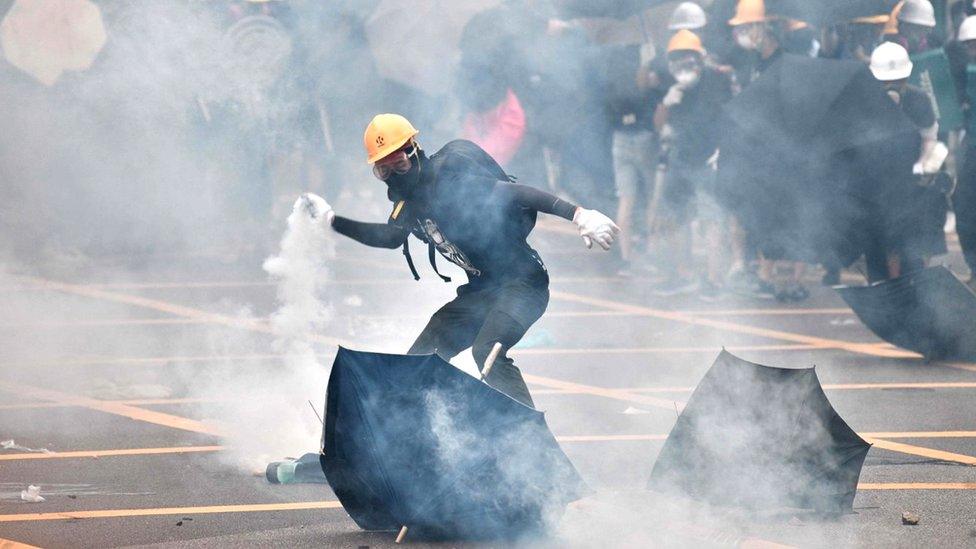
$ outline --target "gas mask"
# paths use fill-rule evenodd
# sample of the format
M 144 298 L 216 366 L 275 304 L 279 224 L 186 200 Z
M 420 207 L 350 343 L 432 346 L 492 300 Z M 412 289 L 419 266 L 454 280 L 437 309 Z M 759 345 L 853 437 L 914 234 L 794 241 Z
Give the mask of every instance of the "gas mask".
M 694 86 L 699 80 L 700 76 L 698 71 L 690 70 L 682 70 L 677 72 L 673 75 L 677 83 L 684 88 L 689 88 Z
M 376 175 L 387 184 L 389 192 L 390 198 L 409 199 L 415 197 L 420 185 L 422 166 L 427 159 L 422 150 L 415 146 L 406 156 L 410 161 L 410 167 L 406 170 L 392 170 L 388 173 L 384 173 L 385 178 Z
M 748 24 L 734 30 L 734 37 L 737 44 L 740 48 L 749 51 L 757 51 L 761 49 L 762 39 L 762 30 L 760 26 L 756 24 Z
M 688 89 L 696 85 L 700 81 L 702 68 L 699 60 L 691 56 L 685 56 L 669 61 L 668 66 L 668 70 L 680 87 L 684 89 Z

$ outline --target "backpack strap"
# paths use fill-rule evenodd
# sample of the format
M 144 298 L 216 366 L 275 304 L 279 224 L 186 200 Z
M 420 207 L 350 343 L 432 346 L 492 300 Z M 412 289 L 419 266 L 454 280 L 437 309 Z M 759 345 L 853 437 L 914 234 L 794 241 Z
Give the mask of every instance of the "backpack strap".
M 404 242 L 402 249 L 402 252 L 405 258 L 412 275 L 413 275 L 415 281 L 419 281 L 420 277 L 417 271 L 411 256 L 409 249 L 409 234 L 408 237 Z
M 428 241 L 428 257 L 430 264 L 434 271 L 445 283 L 449 283 L 452 279 L 449 277 L 442 275 L 439 271 L 436 264 L 436 250 L 435 246 L 432 241 Z

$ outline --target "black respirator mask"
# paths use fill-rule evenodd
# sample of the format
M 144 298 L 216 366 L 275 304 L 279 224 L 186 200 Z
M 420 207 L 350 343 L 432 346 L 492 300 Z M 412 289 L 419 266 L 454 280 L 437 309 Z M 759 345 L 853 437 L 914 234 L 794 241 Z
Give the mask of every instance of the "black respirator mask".
M 374 165 L 374 175 L 387 184 L 390 198 L 407 199 L 414 197 L 419 187 L 422 168 L 427 159 L 424 153 L 416 144 L 402 152 L 410 167 L 405 169 L 403 165 L 383 168 L 379 165 Z

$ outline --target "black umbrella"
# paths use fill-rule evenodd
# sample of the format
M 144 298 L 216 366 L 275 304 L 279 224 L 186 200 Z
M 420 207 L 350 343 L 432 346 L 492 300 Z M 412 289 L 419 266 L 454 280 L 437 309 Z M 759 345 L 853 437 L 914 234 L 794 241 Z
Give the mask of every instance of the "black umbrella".
M 928 268 L 869 286 L 857 287 L 836 287 L 840 294 L 864 324 L 879 337 L 897 346 L 917 352 L 930 359 L 976 360 L 976 294 L 942 266 Z
M 856 18 L 884 14 L 890 14 L 898 0 L 766 0 L 767 14 L 801 20 L 818 26 L 850 21 Z
M 885 93 L 863 64 L 851 61 L 839 61 L 780 54 L 760 76 L 727 105 L 720 149 L 718 193 L 769 258 L 785 253 L 814 262 L 839 261 L 847 264 L 864 251 L 872 226 L 888 232 L 912 222 L 912 218 L 890 213 L 913 211 L 903 207 L 912 188 L 911 165 L 917 155 L 918 135 L 911 123 Z
M 739 505 L 758 508 L 792 507 L 842 513 L 851 509 L 861 468 L 869 447 L 843 420 L 830 405 L 813 368 L 797 369 L 774 368 L 744 361 L 723 350 L 694 392 L 672 430 L 652 470 L 649 486 L 652 490 L 678 493 L 719 505 Z
M 435 355 L 393 355 L 352 351 L 340 348 L 332 369 L 327 396 L 322 465 L 329 482 L 348 513 L 365 530 L 397 531 L 406 526 L 411 537 L 442 539 L 508 539 L 540 532 L 558 518 L 568 503 L 582 496 L 587 488 L 549 430 L 542 413 L 525 406 L 459 370 Z

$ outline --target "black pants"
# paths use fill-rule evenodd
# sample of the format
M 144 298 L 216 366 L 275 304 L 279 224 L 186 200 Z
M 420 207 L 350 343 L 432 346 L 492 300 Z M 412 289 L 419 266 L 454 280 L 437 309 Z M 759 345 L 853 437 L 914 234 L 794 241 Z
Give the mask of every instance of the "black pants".
M 541 273 L 530 278 L 515 279 L 495 285 L 482 286 L 463 285 L 458 290 L 458 296 L 437 311 L 409 350 L 410 355 L 434 353 L 448 361 L 466 348 L 471 347 L 475 362 L 481 369 L 495 343 L 500 341 L 502 348 L 486 380 L 493 387 L 530 407 L 534 405 L 522 375 L 512 359 L 507 356 L 507 351 L 521 339 L 533 323 L 541 317 L 549 304 L 548 275 Z

